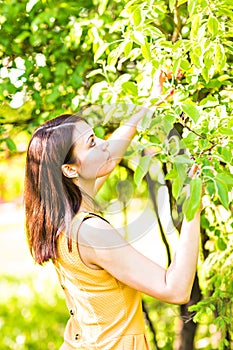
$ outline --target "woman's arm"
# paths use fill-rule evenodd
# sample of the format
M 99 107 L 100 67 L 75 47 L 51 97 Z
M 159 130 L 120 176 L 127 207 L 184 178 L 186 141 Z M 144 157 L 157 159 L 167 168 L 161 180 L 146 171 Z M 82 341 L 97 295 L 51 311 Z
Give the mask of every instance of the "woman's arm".
M 79 232 L 79 248 L 80 254 L 84 262 L 89 266 L 93 268 L 101 268 L 106 270 L 118 280 L 135 289 L 165 302 L 176 304 L 183 304 L 188 302 L 192 287 L 195 274 L 198 256 L 200 229 L 200 211 L 191 222 L 183 221 L 180 238 L 175 257 L 167 270 L 163 268 L 137 251 L 123 239 L 121 235 L 106 222 L 98 218 L 90 218 L 83 223 Z
M 138 123 L 146 113 L 146 109 L 142 107 L 139 112 L 134 115 L 123 125 L 116 129 L 108 139 L 109 144 L 108 149 L 111 158 L 114 163 L 114 168 L 120 162 L 137 131 L 137 125 Z M 98 191 L 106 180 L 110 174 L 105 176 L 97 179 L 95 183 L 95 191 L 98 192 Z
M 111 158 L 115 163 L 115 166 L 120 162 L 126 151 L 137 131 L 137 125 L 145 115 L 148 110 L 149 103 L 145 103 L 139 110 L 137 113 L 136 113 L 125 122 L 125 124 L 116 129 L 108 139 L 109 144 L 108 151 L 110 152 Z M 158 71 L 154 85 L 152 97 L 157 97 L 161 95 L 162 91 L 163 83 L 165 79 L 163 71 Z M 108 175 L 98 179 L 97 178 L 95 187 L 97 192 L 106 180 L 109 175 Z M 156 103 L 152 106 L 155 107 L 159 105 L 172 95 L 174 91 L 172 90 L 162 98 Z

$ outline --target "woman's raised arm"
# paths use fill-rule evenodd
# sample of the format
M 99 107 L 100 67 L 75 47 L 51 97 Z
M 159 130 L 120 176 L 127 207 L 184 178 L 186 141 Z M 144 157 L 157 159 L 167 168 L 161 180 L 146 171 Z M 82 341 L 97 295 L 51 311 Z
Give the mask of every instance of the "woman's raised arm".
M 111 158 L 115 163 L 115 166 L 120 162 L 126 151 L 137 131 L 137 126 L 140 121 L 145 115 L 148 110 L 149 103 L 148 105 L 147 101 L 145 104 L 141 106 L 137 112 L 128 119 L 125 123 L 115 130 L 112 134 L 108 139 L 109 144 L 108 151 L 110 152 Z M 158 71 L 155 84 L 154 83 L 153 95 L 151 98 L 160 96 L 161 94 L 161 99 L 150 108 L 154 108 L 159 105 L 171 96 L 174 92 L 174 90 L 168 91 L 170 92 L 162 97 L 162 91 L 163 83 L 165 79 L 163 71 Z M 97 178 L 95 188 L 97 193 L 109 175 L 106 176 L 98 179 Z

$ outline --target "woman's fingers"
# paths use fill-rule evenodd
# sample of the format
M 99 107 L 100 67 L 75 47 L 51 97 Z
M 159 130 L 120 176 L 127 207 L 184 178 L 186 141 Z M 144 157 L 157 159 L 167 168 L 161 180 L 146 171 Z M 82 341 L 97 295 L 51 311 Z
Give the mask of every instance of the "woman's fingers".
M 189 171 L 188 174 L 189 177 L 194 178 L 198 177 L 200 173 L 200 167 L 196 164 L 194 164 Z

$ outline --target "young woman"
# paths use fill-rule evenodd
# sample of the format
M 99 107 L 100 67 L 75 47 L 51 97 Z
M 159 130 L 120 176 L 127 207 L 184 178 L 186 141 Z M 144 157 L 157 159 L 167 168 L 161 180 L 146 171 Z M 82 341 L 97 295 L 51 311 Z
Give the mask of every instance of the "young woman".
M 184 304 L 189 300 L 197 263 L 199 240 L 200 212 L 199 211 L 191 222 L 183 221 L 179 243 L 174 259 L 167 270 L 161 267 L 134 249 L 111 225 L 97 214 L 92 199 L 122 157 L 135 134 L 137 125 L 145 113 L 142 108 L 137 114 L 131 117 L 125 125 L 119 127 L 107 141 L 97 138 L 90 127 L 80 115 L 63 115 L 47 122 L 36 130 L 29 144 L 27 156 L 25 190 L 26 220 L 27 234 L 31 252 L 36 262 L 42 264 L 51 259 L 57 271 L 61 285 L 64 290 L 70 314 L 64 336 L 64 342 L 60 349 L 65 350 L 77 349 L 88 350 L 96 349 L 107 350 L 144 350 L 150 349 L 145 334 L 140 292 L 145 293 L 162 301 L 177 304 Z

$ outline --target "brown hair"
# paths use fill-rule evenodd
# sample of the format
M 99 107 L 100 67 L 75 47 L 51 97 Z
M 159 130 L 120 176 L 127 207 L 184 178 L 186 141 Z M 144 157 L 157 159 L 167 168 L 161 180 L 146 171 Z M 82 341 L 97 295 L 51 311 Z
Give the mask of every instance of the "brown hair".
M 56 259 L 56 240 L 59 234 L 64 229 L 69 238 L 70 227 L 72 219 L 79 209 L 82 198 L 81 190 L 75 185 L 71 179 L 64 176 L 61 168 L 62 164 L 73 163 L 72 152 L 74 144 L 73 134 L 78 122 L 83 120 L 80 115 L 65 114 L 48 121 L 38 128 L 34 133 L 30 141 L 27 153 L 26 163 L 25 184 L 25 197 L 26 227 L 28 242 L 31 253 L 37 263 L 42 264 L 51 259 Z

